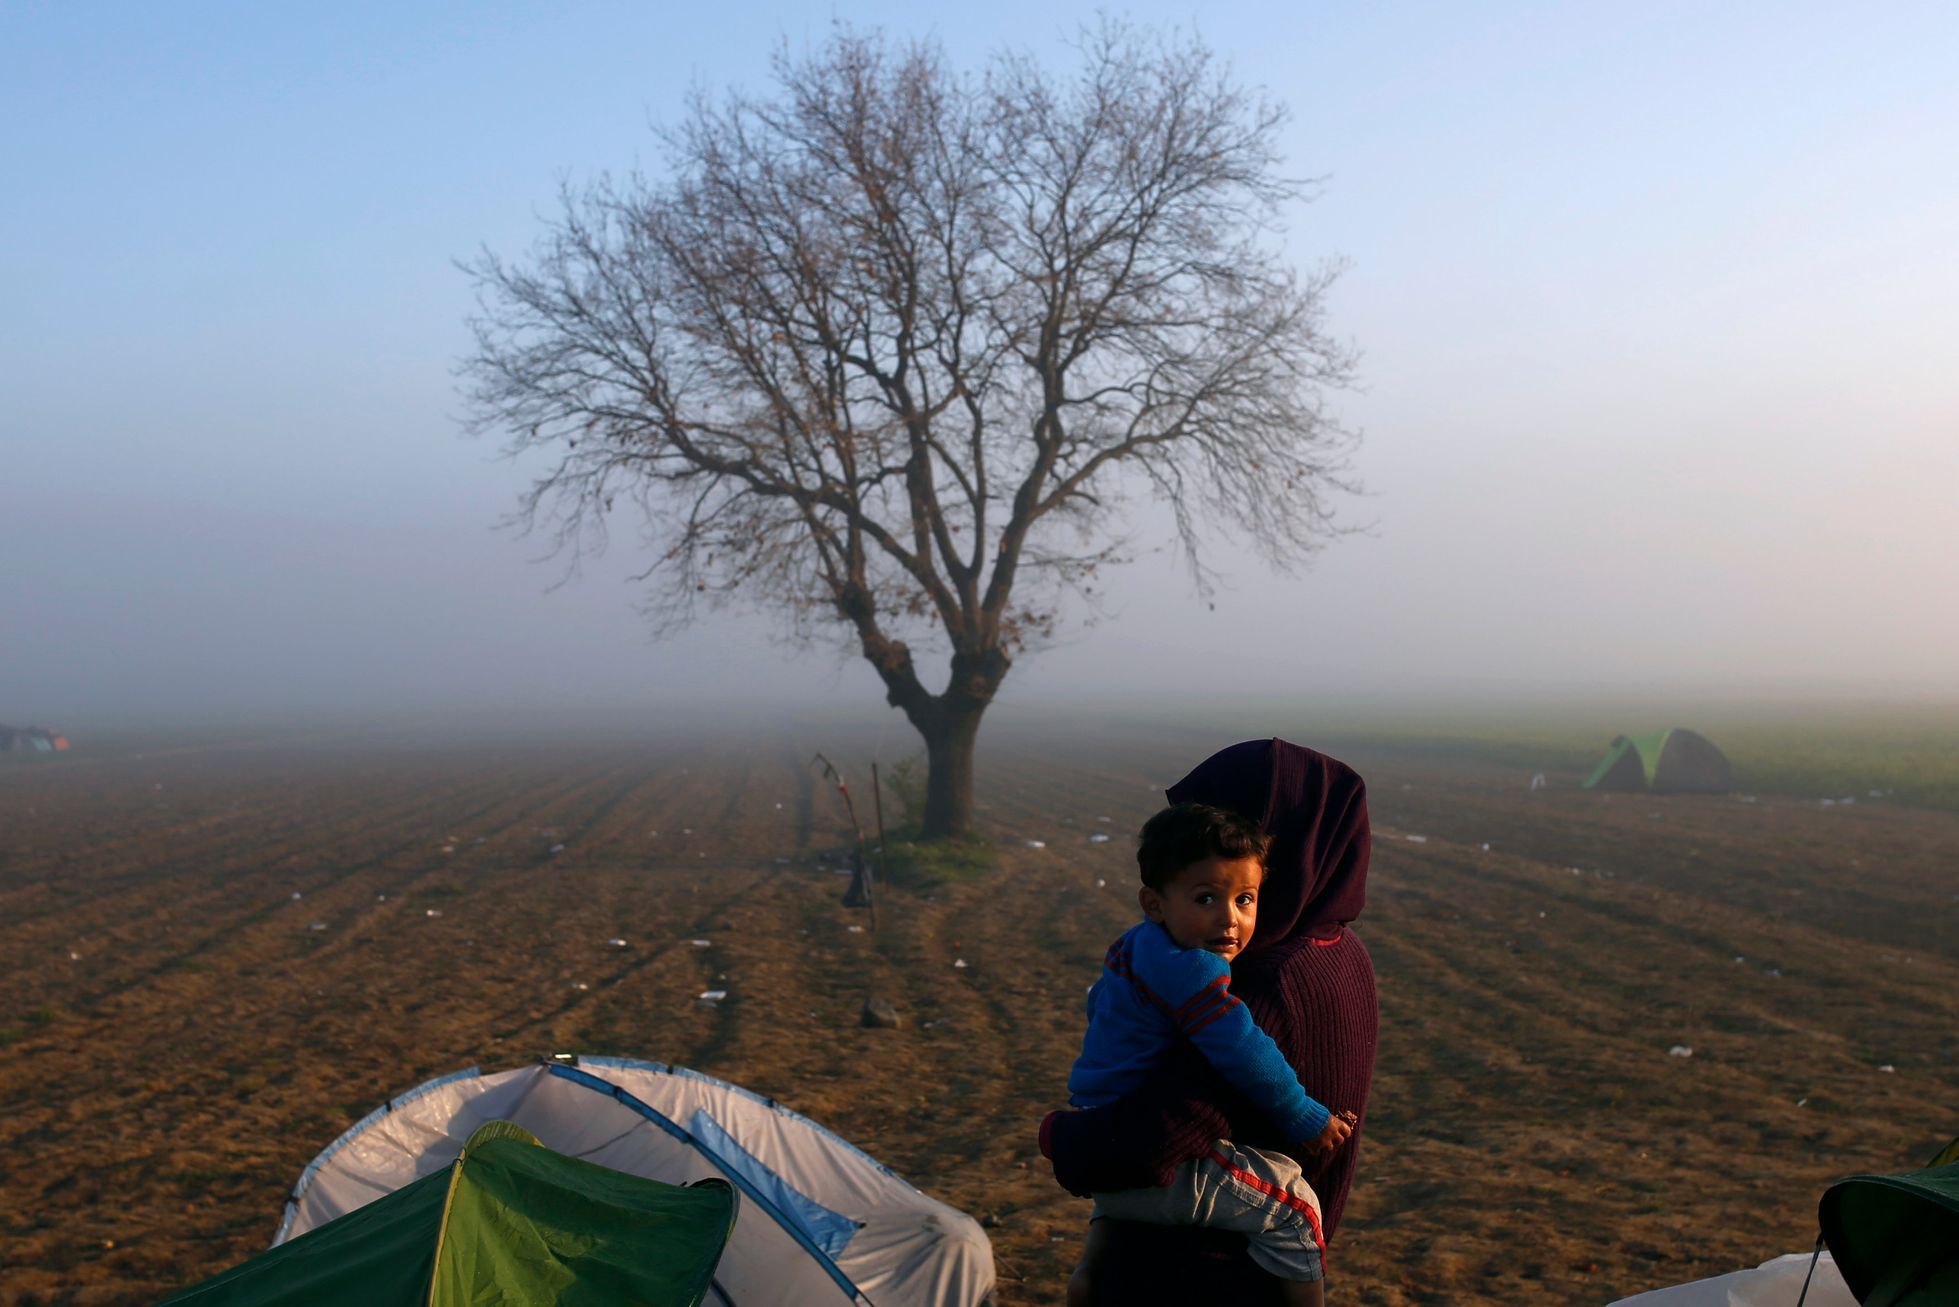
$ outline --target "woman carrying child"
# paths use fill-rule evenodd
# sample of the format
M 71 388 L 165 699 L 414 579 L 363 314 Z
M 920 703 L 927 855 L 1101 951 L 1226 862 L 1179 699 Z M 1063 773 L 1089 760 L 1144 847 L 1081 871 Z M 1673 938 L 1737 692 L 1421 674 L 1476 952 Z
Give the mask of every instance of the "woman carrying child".
M 1273 1041 L 1311 1098 L 1357 1113 L 1353 1138 L 1330 1154 L 1297 1158 L 1320 1205 L 1320 1232 L 1330 1238 L 1339 1224 L 1363 1132 L 1379 1023 L 1372 962 L 1349 926 L 1363 905 L 1370 842 L 1364 783 L 1344 764 L 1283 740 L 1261 740 L 1233 746 L 1207 760 L 1167 792 L 1172 803 L 1203 803 L 1255 820 L 1270 838 L 1255 935 L 1231 966 L 1230 988 Z M 1078 1195 L 1163 1186 L 1182 1165 L 1203 1156 L 1219 1138 L 1280 1153 L 1297 1146 L 1193 1048 L 1184 1048 L 1156 1067 L 1140 1087 L 1109 1106 L 1055 1114 L 1043 1123 L 1043 1142 L 1062 1186 Z M 1098 1302 L 1200 1301 L 1234 1294 L 1243 1304 L 1278 1300 L 1276 1283 L 1246 1260 L 1243 1237 L 1214 1229 L 1106 1224 L 1096 1289 Z

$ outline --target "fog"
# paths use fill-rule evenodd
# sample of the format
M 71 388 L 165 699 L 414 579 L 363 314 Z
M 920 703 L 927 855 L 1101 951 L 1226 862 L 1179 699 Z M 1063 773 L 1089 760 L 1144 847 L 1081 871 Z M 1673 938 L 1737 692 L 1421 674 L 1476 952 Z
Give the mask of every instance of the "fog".
M 1362 384 L 1333 405 L 1364 437 L 1339 514 L 1353 529 L 1293 576 L 1275 575 L 1226 538 L 1209 560 L 1228 580 L 1210 601 L 1192 591 L 1157 512 L 1135 518 L 1140 550 L 1099 614 L 1018 663 L 1002 693 L 1009 705 L 1599 697 L 1886 700 L 1959 697 L 1959 439 L 1958 81 L 1959 11 L 1947 6 L 1586 6 L 1204 6 L 1200 30 L 1240 73 L 1292 105 L 1288 168 L 1326 179 L 1288 235 L 1297 259 L 1345 258 L 1330 325 L 1362 350 Z M 471 287 L 452 262 L 484 248 L 520 256 L 563 179 L 658 163 L 647 123 L 676 119 L 689 84 L 763 86 L 772 40 L 820 40 L 825 28 L 788 4 L 691 7 L 586 5 L 488 18 L 466 8 L 289 15 L 276 7 L 16 7 L 0 18 L 0 154 L 10 198 L 1 208 L 0 719 L 59 722 L 588 709 L 741 713 L 778 705 L 877 705 L 875 679 L 837 647 L 790 650 L 765 618 L 728 616 L 655 642 L 639 612 L 633 523 L 575 579 L 535 540 L 497 529 L 533 470 L 460 433 L 454 365 L 467 351 Z M 1006 2 L 939 19 L 930 30 L 965 65 L 1009 42 L 1064 60 L 1065 10 Z M 924 35 L 911 7 L 857 4 L 838 15 Z M 1144 3 L 1136 19 L 1189 24 L 1191 9 Z

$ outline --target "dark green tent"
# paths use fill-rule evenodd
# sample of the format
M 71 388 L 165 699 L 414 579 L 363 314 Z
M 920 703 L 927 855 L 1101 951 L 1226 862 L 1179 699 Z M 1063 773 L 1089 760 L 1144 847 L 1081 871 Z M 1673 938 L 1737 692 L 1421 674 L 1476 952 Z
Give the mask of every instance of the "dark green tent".
M 1838 1181 L 1825 1192 L 1820 1205 L 1821 1231 L 1847 1286 L 1864 1307 L 1950 1307 L 1959 1301 L 1959 1161 L 1893 1175 L 1858 1175 Z
M 1582 784 L 1582 789 L 1631 790 L 1658 792 L 1725 793 L 1735 788 L 1732 767 L 1723 753 L 1707 738 L 1690 730 L 1677 728 L 1640 736 L 1617 735 L 1608 747 L 1606 756 Z
M 659 1307 L 694 1307 L 702 1302 L 736 1218 L 737 1193 L 720 1179 L 678 1188 L 553 1153 L 522 1128 L 499 1120 L 474 1131 L 456 1162 L 166 1300 L 187 1307 L 259 1307 L 270 1304 L 306 1304 L 310 1307 L 483 1307 L 548 1303 L 577 1307 L 630 1303 Z

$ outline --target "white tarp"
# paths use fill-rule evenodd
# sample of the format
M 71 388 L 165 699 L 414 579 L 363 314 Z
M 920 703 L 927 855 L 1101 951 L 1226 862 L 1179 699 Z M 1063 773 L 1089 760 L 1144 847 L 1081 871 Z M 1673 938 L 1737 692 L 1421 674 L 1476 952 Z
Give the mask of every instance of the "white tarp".
M 1796 1307 L 1808 1272 L 1811 1254 L 1788 1254 L 1767 1261 L 1757 1268 L 1642 1293 L 1613 1302 L 1607 1307 Z M 1827 1249 L 1819 1256 L 1803 1307 L 1858 1307 Z
M 575 1065 L 539 1065 L 483 1076 L 472 1070 L 440 1078 L 401 1095 L 348 1130 L 301 1174 L 275 1245 L 451 1164 L 474 1128 L 491 1119 L 513 1120 L 558 1152 L 646 1178 L 680 1184 L 718 1175 L 743 1191 L 739 1217 L 716 1274 L 717 1303 L 738 1307 L 865 1303 L 880 1307 L 961 1307 L 988 1301 L 995 1281 L 990 1243 L 974 1219 L 925 1195 L 837 1136 L 806 1119 L 744 1090 L 678 1067 L 587 1057 Z

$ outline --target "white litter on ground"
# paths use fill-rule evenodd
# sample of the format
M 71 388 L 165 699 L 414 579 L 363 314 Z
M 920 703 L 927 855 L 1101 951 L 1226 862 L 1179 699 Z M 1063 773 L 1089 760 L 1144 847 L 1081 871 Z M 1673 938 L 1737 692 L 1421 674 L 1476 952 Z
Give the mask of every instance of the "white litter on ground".
M 1098 889 L 1105 888 L 1107 883 L 1105 878 L 1097 878 L 1095 884 Z
M 622 938 L 611 938 L 606 941 L 608 946 L 618 948 L 623 948 L 627 946 L 627 941 Z
M 849 933 L 863 933 L 864 928 L 860 925 L 853 924 L 846 927 Z
M 1881 1073 L 1895 1073 L 1895 1066 L 1891 1064 L 1883 1064 L 1876 1069 Z
M 1098 832 L 1088 835 L 1088 842 L 1093 843 L 1104 843 L 1109 842 L 1110 838 L 1107 834 Z
M 572 989 L 579 991 L 589 991 L 589 985 L 584 982 L 573 982 Z
M 327 927 L 327 922 L 317 921 L 310 922 L 307 928 L 310 931 L 324 931 Z
M 425 916 L 429 918 L 438 918 L 443 915 L 442 910 L 431 908 L 425 910 Z
M 1101 823 L 1112 823 L 1112 818 L 1105 816 L 1099 816 L 1095 819 Z
M 550 846 L 549 853 L 555 855 L 563 851 L 566 846 L 561 843 Z
M 724 990 L 706 990 L 699 995 L 699 1001 L 705 1003 L 717 1003 L 727 998 L 728 992 Z
M 80 960 L 80 955 L 78 952 L 70 951 L 68 956 L 70 960 Z
M 1033 839 L 1028 839 L 1024 841 L 1026 847 L 1034 849 L 1041 849 L 1047 847 L 1044 841 Z
M 953 965 L 955 969 L 966 969 L 968 965 L 962 957 L 954 961 Z
M 290 896 L 292 901 L 299 901 L 304 897 L 301 891 L 293 891 Z
M 444 844 L 440 850 L 446 854 L 453 854 L 455 851 L 455 845 L 451 844 Z
M 1690 1058 L 1693 1054 L 1692 1047 L 1682 1044 L 1677 1044 L 1670 1047 L 1668 1052 L 1671 1057 Z
M 1424 835 L 1409 834 L 1404 837 L 1408 842 L 1415 843 L 1424 843 L 1428 842 L 1428 837 Z
M 711 946 L 711 941 L 706 939 L 697 939 L 691 939 L 690 943 L 697 948 L 705 948 Z

